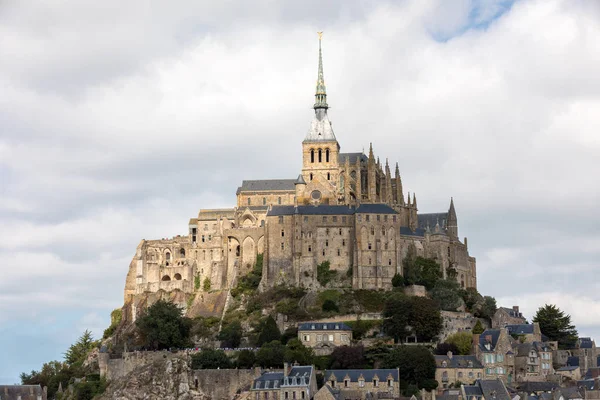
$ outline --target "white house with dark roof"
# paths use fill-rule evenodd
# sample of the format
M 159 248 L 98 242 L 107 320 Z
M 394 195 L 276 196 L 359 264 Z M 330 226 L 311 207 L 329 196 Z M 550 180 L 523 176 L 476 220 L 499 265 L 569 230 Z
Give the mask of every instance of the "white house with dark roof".
M 298 325 L 298 338 L 304 346 L 312 348 L 316 355 L 328 355 L 338 346 L 350 345 L 352 340 L 352 328 L 345 324 L 340 322 L 328 322 L 324 323 L 316 322 L 305 322 Z

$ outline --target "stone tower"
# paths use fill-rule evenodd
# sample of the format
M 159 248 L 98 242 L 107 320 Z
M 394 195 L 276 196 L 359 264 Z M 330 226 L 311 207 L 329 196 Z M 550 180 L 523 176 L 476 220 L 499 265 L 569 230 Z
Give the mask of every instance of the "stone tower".
M 318 75 L 314 105 L 315 115 L 312 121 L 308 132 L 302 143 L 303 157 L 302 175 L 306 184 L 303 198 L 298 200 L 299 204 L 321 203 L 330 204 L 337 204 L 337 184 L 339 177 L 339 166 L 338 159 L 340 147 L 332 128 L 327 112 L 328 108 L 326 90 L 324 79 L 321 43 L 321 33 L 319 33 L 319 52 Z

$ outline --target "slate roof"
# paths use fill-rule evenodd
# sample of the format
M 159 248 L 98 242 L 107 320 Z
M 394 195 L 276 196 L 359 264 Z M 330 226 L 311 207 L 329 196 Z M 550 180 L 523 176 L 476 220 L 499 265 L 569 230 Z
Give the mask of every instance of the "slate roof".
M 585 379 L 587 380 L 583 380 L 577 381 L 577 385 L 578 387 L 582 387 L 588 390 L 594 390 L 595 386 L 595 380 L 593 379 Z
M 338 164 L 342 164 L 346 162 L 346 158 L 349 158 L 349 163 L 351 164 L 355 164 L 358 158 L 362 161 L 368 161 L 368 156 L 361 152 L 356 152 L 354 153 L 339 153 L 338 158 Z
M 498 308 L 504 311 L 510 316 L 514 318 L 521 318 L 525 319 L 522 317 L 522 313 L 518 312 L 511 308 L 504 307 L 500 307 Z
M 298 329 L 299 331 L 322 330 L 332 330 L 349 331 L 353 331 L 350 327 L 344 323 L 339 323 L 329 322 L 325 323 L 311 322 L 307 322 L 299 324 Z
M 470 355 L 452 355 L 452 358 L 450 358 L 446 355 L 435 355 L 436 366 L 443 368 L 483 368 L 482 364 L 479 361 L 476 356 Z M 444 360 L 446 363 L 446 367 L 443 367 Z M 469 362 L 472 364 L 469 366 Z
M 385 381 L 390 374 L 395 381 L 399 380 L 398 369 L 349 369 L 347 370 L 326 370 L 323 376 L 325 381 L 330 381 L 331 374 L 333 374 L 338 382 L 343 382 L 346 376 L 348 376 L 351 382 L 357 382 L 361 374 L 365 381 L 372 381 L 376 374 L 380 381 Z
M 394 209 L 385 204 L 372 204 L 366 203 L 368 204 L 360 204 L 358 208 L 356 209 L 356 213 L 373 214 L 399 214 Z
M 579 338 L 579 348 L 592 348 L 593 346 L 593 342 L 589 337 L 585 337 L 583 338 Z
M 541 392 L 550 392 L 560 386 L 554 382 L 522 382 L 519 387 L 523 391 L 528 393 Z
M 39 385 L 0 385 L 0 398 L 3 400 L 16 400 L 20 397 L 21 400 L 37 400 L 38 396 L 44 399 L 46 398 L 43 393 L 43 388 Z
M 415 229 L 414 233 L 409 227 L 402 226 L 404 227 L 400 227 L 400 233 L 401 235 L 414 236 L 424 237 L 425 234 L 425 230 L 420 228 Z
M 445 230 L 446 221 L 448 217 L 447 211 L 442 213 L 425 213 L 417 215 L 418 219 L 418 227 L 424 230 L 429 226 L 430 231 L 433 232 L 438 222 L 440 226 L 441 232 L 444 232 Z
M 303 215 L 353 215 L 355 208 L 342 205 L 297 206 L 289 205 L 279 205 L 271 207 L 266 216 L 282 216 L 298 214 Z
M 569 356 L 567 359 L 567 366 L 579 366 L 579 357 L 573 356 Z
M 553 350 L 545 343 L 536 341 L 531 343 L 523 343 L 516 346 L 516 356 L 522 356 L 527 357 L 532 349 L 538 352 L 549 352 Z
M 505 400 L 512 400 L 506 388 L 500 379 L 495 380 L 478 380 L 477 383 L 480 386 L 484 396 L 486 399 Z
M 565 388 L 560 388 L 556 390 L 561 393 L 565 400 L 566 399 L 580 399 L 584 397 L 579 393 L 579 391 L 577 387 L 563 387 Z
M 276 389 L 285 386 L 310 386 L 310 382 L 312 375 L 312 366 L 295 366 L 290 369 L 288 376 L 287 384 L 283 372 L 266 372 L 254 380 L 252 387 L 255 390 Z M 302 385 L 299 378 L 303 376 L 304 376 L 306 380 Z
M 473 397 L 471 396 L 479 397 L 483 396 L 483 393 L 480 387 L 476 384 L 477 385 L 464 385 L 465 395 L 469 398 Z
M 506 325 L 506 328 L 510 334 L 515 334 L 519 335 L 526 334 L 533 334 L 534 332 L 534 325 L 532 324 L 517 324 L 515 325 Z
M 580 367 L 578 366 L 565 366 L 560 368 L 556 371 L 573 371 L 578 369 Z
M 479 336 L 479 346 L 482 351 L 494 351 L 497 344 L 498 339 L 500 335 L 500 329 L 487 329 Z M 490 349 L 488 349 L 484 346 L 489 342 L 491 345 Z M 487 340 L 488 337 L 492 337 L 490 341 Z
M 295 185 L 296 179 L 273 179 L 271 180 L 243 180 L 241 185 L 237 190 L 236 194 L 246 191 L 252 192 L 259 191 L 295 191 Z

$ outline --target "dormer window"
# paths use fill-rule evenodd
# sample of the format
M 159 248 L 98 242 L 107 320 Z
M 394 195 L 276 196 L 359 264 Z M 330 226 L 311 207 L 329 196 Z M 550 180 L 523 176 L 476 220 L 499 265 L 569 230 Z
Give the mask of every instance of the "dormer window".
M 442 367 L 445 367 L 443 368 L 447 367 L 447 362 L 445 361 L 442 362 Z

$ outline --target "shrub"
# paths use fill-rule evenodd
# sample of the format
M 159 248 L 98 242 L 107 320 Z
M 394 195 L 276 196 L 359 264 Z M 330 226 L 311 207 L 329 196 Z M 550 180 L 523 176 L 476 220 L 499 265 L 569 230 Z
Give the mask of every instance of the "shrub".
M 173 303 L 163 300 L 159 300 L 146 310 L 146 312 L 135 322 L 145 347 L 155 349 L 182 348 L 190 346 L 189 337 L 192 323 L 190 319 L 183 316 L 181 309 Z
M 194 286 L 195 290 L 199 290 L 201 285 L 201 281 L 200 274 L 197 274 L 194 278 Z
M 210 291 L 211 287 L 211 282 L 209 278 L 207 277 L 206 277 L 203 283 L 203 290 L 206 292 Z
M 325 287 L 337 274 L 337 272 L 330 269 L 330 261 L 324 261 L 317 266 L 317 279 L 321 286 Z
M 339 312 L 339 308 L 338 306 L 333 300 L 327 299 L 323 304 L 322 309 L 323 311 L 328 312 Z
M 392 281 L 392 286 L 395 287 L 400 287 L 404 286 L 404 280 L 403 276 L 397 273 L 393 276 Z
M 192 369 L 224 369 L 231 368 L 231 362 L 223 350 L 209 349 L 202 349 L 199 353 L 193 354 L 191 358 L 192 362 Z
M 218 339 L 221 340 L 221 346 L 228 348 L 236 348 L 240 345 L 242 337 L 243 332 L 240 321 L 235 320 L 222 327 L 221 331 L 218 336 Z

